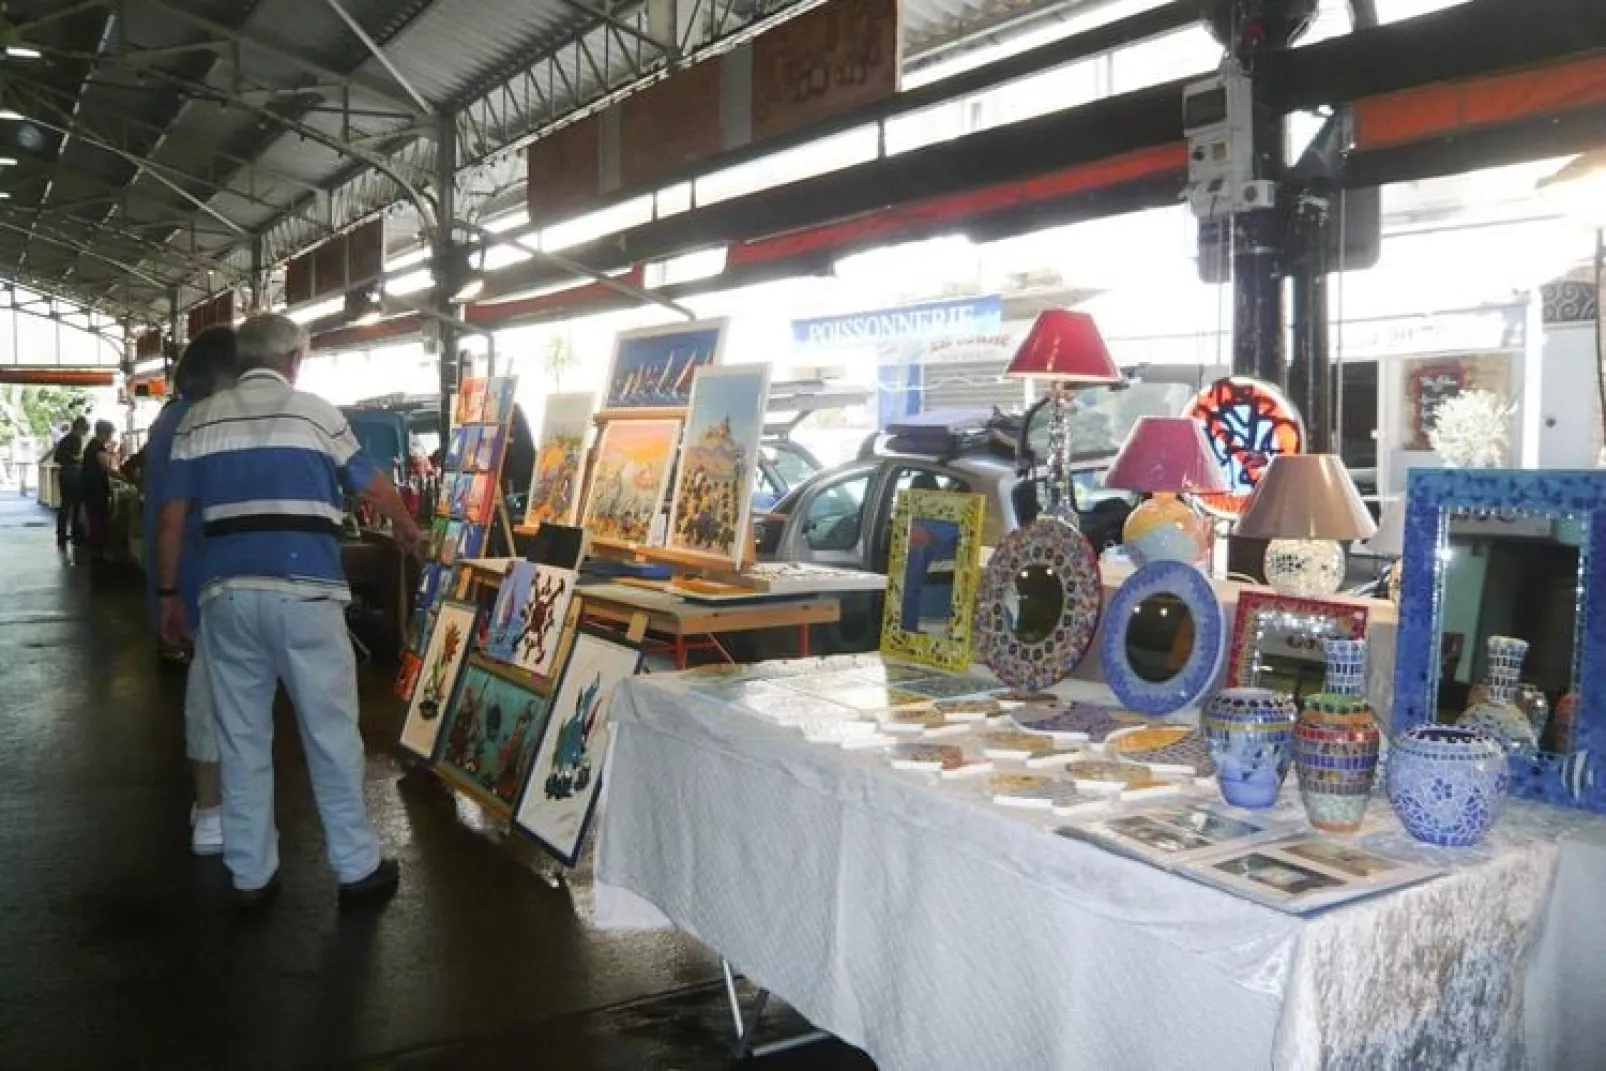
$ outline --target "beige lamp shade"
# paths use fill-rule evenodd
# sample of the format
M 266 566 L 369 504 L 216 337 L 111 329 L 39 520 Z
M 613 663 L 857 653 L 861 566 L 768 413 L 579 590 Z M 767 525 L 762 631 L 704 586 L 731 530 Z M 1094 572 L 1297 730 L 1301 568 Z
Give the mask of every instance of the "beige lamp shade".
M 1406 506 L 1404 496 L 1396 496 L 1385 501 L 1379 520 L 1377 532 L 1367 542 L 1363 549 L 1365 553 L 1379 557 L 1397 558 L 1403 555 L 1404 525 Z
M 1236 525 L 1236 534 L 1247 538 L 1349 541 L 1370 538 L 1377 529 L 1340 457 L 1330 454 L 1286 454 L 1274 456 L 1251 495 Z

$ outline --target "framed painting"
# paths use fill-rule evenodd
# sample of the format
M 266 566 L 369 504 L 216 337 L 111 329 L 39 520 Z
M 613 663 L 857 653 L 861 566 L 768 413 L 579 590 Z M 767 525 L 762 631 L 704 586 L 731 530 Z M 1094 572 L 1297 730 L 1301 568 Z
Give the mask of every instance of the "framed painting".
M 480 423 L 484 409 L 486 381 L 483 377 L 465 377 L 460 381 L 456 404 L 456 423 L 460 425 L 471 425 Z
M 575 636 L 552 699 L 551 712 L 513 815 L 512 825 L 535 840 L 567 866 L 576 865 L 601 784 L 608 737 L 607 710 L 619 682 L 639 671 L 644 656 L 638 648 L 599 634 L 581 630 Z
M 1404 385 L 1404 450 L 1429 451 L 1433 449 L 1430 434 L 1438 404 L 1468 390 L 1485 390 L 1509 403 L 1512 390 L 1510 355 L 1503 353 L 1485 353 L 1470 355 L 1429 357 L 1409 359 L 1402 362 Z
M 518 377 L 493 377 L 486 381 L 481 419 L 482 424 L 502 426 L 508 422 L 513 412 Z
M 499 817 L 509 817 L 526 773 L 534 747 L 541 737 L 548 716 L 548 700 L 512 672 L 476 655 L 464 665 L 442 726 L 436 757 L 436 768 L 449 781 L 468 792 Z
M 473 461 L 475 471 L 494 475 L 499 472 L 501 455 L 505 436 L 502 428 L 486 426 L 481 428 Z
M 973 618 L 981 572 L 980 555 L 985 506 L 983 495 L 913 489 L 900 492 L 894 509 L 880 648 L 882 654 L 907 661 L 956 670 L 967 668 L 971 663 Z
M 1237 601 L 1226 681 L 1228 687 L 1263 687 L 1288 694 L 1297 700 L 1322 690 L 1326 672 L 1323 641 L 1329 639 L 1365 639 L 1369 612 L 1364 605 L 1317 599 L 1306 599 L 1263 591 L 1242 590 Z
M 1606 751 L 1606 589 L 1598 550 L 1606 544 L 1606 470 L 1413 469 L 1408 474 L 1392 729 L 1395 735 L 1417 723 L 1469 722 L 1488 729 L 1489 708 L 1496 706 L 1516 720 L 1500 738 L 1509 755 L 1510 795 L 1606 813 L 1606 781 L 1599 768 Z
M 422 661 L 416 683 L 410 694 L 410 703 L 399 741 L 402 748 L 417 757 L 428 761 L 434 757 L 444 713 L 475 631 L 476 606 L 449 600 L 439 608 Z
M 548 522 L 563 525 L 574 525 L 578 511 L 585 453 L 585 440 L 592 421 L 595 400 L 592 394 L 549 395 L 542 417 L 541 432 L 523 524 L 532 528 Z
M 698 369 L 717 364 L 722 352 L 728 324 L 725 319 L 681 323 L 623 332 L 617 336 L 603 404 L 603 410 L 684 409 L 689 403 L 694 374 Z
M 596 460 L 587 490 L 583 526 L 595 541 L 632 545 L 648 543 L 660 509 L 678 441 L 681 423 L 678 419 L 611 420 L 603 427 L 596 450 Z
M 675 479 L 665 543 L 668 548 L 740 568 L 753 549 L 747 533 L 751 496 L 767 404 L 770 367 L 766 364 L 703 368 L 695 375 Z
M 513 564 L 501 581 L 487 634 L 485 653 L 492 658 L 518 666 L 542 677 L 550 677 L 577 576 L 569 570 L 521 561 Z
M 470 481 L 464 504 L 464 519 L 471 524 L 483 525 L 489 523 L 494 512 L 495 504 L 495 484 L 493 474 L 486 472 L 479 472 L 467 477 Z

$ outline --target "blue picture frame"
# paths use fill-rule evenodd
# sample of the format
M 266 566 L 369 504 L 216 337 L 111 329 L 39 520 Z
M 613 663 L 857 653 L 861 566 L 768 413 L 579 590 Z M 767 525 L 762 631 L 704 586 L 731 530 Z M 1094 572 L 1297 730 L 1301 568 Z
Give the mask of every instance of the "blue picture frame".
M 1197 703 L 1218 677 L 1226 647 L 1225 613 L 1210 581 L 1195 566 L 1175 561 L 1155 561 L 1136 570 L 1121 586 L 1106 606 L 1104 630 L 1100 649 L 1106 681 L 1124 706 L 1146 715 L 1165 716 Z M 1134 671 L 1127 656 L 1127 635 L 1133 616 L 1146 599 L 1163 594 L 1173 595 L 1185 605 L 1194 620 L 1194 645 L 1187 661 L 1174 677 L 1161 681 L 1149 681 Z
M 1581 524 L 1579 605 L 1574 649 L 1573 690 L 1578 702 L 1572 752 L 1511 755 L 1511 795 L 1598 812 L 1606 811 L 1606 787 L 1592 769 L 1593 757 L 1606 752 L 1606 588 L 1592 548 L 1606 547 L 1606 470 L 1412 469 L 1408 474 L 1393 713 L 1389 725 L 1395 735 L 1411 726 L 1436 720 L 1441 631 L 1439 621 L 1445 566 L 1441 550 L 1447 543 L 1450 513 L 1459 510 L 1578 518 Z

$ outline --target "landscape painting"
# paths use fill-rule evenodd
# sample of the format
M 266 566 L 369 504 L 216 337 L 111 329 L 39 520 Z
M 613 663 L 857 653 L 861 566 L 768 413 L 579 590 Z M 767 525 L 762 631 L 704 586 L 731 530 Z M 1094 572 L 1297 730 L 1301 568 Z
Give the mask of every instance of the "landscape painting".
M 528 496 L 524 525 L 533 528 L 545 523 L 574 525 L 579 504 L 584 462 L 586 436 L 592 419 L 594 396 L 590 394 L 561 394 L 548 397 L 542 420 L 541 435 Z
M 411 701 L 400 738 L 401 747 L 426 761 L 434 755 L 442 723 L 442 716 L 468 650 L 474 630 L 475 606 L 447 601 L 440 607 L 416 684 L 411 693 Z
M 605 426 L 597 444 L 596 459 L 587 494 L 583 525 L 594 540 L 630 544 L 647 543 L 663 499 L 682 423 L 675 419 L 614 420 Z
M 603 406 L 605 410 L 654 408 L 684 408 L 689 402 L 693 377 L 698 368 L 717 364 L 722 348 L 728 320 L 718 319 L 621 332 L 617 338 Z
M 544 678 L 551 674 L 576 581 L 576 574 L 570 570 L 520 561 L 514 563 L 502 580 L 486 636 L 485 651 L 492 658 L 519 666 Z
M 710 557 L 739 567 L 748 554 L 747 526 L 751 494 L 767 402 L 769 365 L 741 365 L 702 369 L 695 377 L 673 494 L 666 543 L 669 548 Z
M 547 716 L 547 700 L 528 686 L 498 673 L 495 668 L 478 660 L 471 660 L 463 671 L 443 727 L 437 767 L 487 805 L 498 817 L 508 815 L 518 794 L 532 750 L 540 738 Z
M 552 713 L 540 738 L 528 779 L 513 816 L 513 825 L 532 837 L 569 867 L 576 864 L 601 782 L 607 745 L 607 711 L 618 683 L 639 671 L 642 655 L 638 649 L 585 631 L 577 633 L 550 708 Z

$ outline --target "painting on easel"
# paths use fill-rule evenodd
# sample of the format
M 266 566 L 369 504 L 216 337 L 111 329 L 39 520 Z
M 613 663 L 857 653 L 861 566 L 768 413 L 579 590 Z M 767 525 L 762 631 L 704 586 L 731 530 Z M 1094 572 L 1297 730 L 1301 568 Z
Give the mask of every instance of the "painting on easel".
M 670 549 L 707 557 L 739 568 L 750 550 L 746 534 L 752 488 L 767 403 L 769 365 L 740 365 L 699 370 L 695 378 L 675 482 L 665 545 Z
M 594 398 L 591 394 L 563 394 L 548 396 L 543 414 L 540 437 L 523 525 L 533 528 L 545 523 L 573 525 L 579 506 L 586 436 L 592 417 Z
M 617 337 L 603 405 L 604 410 L 679 409 L 689 405 L 693 377 L 698 369 L 716 364 L 720 357 L 728 323 L 724 318 L 662 326 L 619 333 Z
M 595 541 L 632 545 L 648 543 L 661 506 L 682 423 L 676 419 L 612 420 L 605 425 L 598 442 L 594 468 L 587 493 L 583 524 Z
M 576 574 L 570 570 L 521 561 L 514 563 L 502 580 L 486 638 L 485 653 L 495 659 L 519 666 L 543 678 L 551 674 L 570 600 L 574 593 Z
M 442 730 L 436 769 L 501 815 L 508 815 L 516 798 L 533 749 L 545 725 L 548 711 L 547 698 L 491 665 L 472 657 L 463 670 Z

